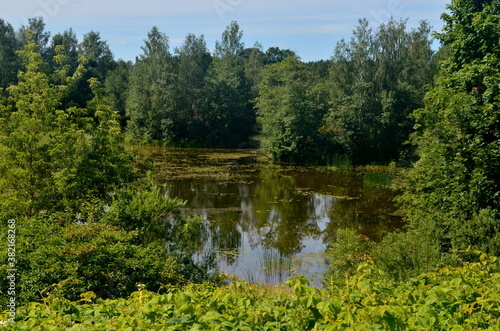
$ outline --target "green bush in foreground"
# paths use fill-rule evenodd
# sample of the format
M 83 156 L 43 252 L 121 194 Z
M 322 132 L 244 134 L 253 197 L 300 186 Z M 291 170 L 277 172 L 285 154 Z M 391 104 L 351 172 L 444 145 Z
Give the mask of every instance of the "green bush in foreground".
M 30 41 L 19 53 L 24 65 L 19 74 L 19 82 L 0 94 L 0 216 L 5 230 L 9 219 L 15 220 L 16 228 L 10 232 L 1 231 L 0 242 L 15 245 L 15 258 L 7 265 L 7 257 L 14 253 L 11 247 L 0 250 L 0 300 L 2 305 L 10 301 L 9 268 L 16 268 L 16 305 L 53 296 L 77 301 L 80 293 L 91 291 L 99 298 L 111 298 L 126 297 L 136 290 L 138 282 L 155 291 L 165 286 L 214 280 L 215 264 L 211 255 L 199 263 L 192 257 L 201 247 L 201 218 L 184 216 L 181 212 L 182 201 L 166 196 L 150 177 L 142 178 L 144 168 L 134 162 L 136 156 L 123 148 L 118 114 L 109 106 L 99 82 L 94 77 L 87 81 L 94 97 L 82 108 L 66 104 L 68 97 L 77 87 L 77 83 L 89 69 L 87 60 L 82 57 L 77 70 L 70 76 L 63 47 L 58 48 L 54 60 L 61 68 L 49 76 L 39 47 Z M 33 40 L 33 32 L 27 32 L 26 39 Z
M 183 216 L 181 210 L 182 202 L 167 196 L 155 185 L 146 180 L 124 188 L 115 194 L 112 203 L 105 208 L 103 202 L 97 200 L 94 205 L 89 205 L 81 214 L 86 221 L 82 217 L 78 223 L 71 214 L 63 213 L 41 216 L 20 221 L 17 227 L 16 238 L 16 265 L 18 272 L 16 282 L 17 291 L 16 300 L 18 305 L 28 302 L 42 299 L 52 294 L 72 300 L 78 299 L 80 293 L 92 291 L 100 298 L 111 298 L 126 297 L 136 290 L 138 283 L 145 284 L 149 290 L 156 291 L 166 285 L 182 285 L 192 282 L 217 281 L 218 273 L 214 262 L 207 256 L 203 262 L 194 262 L 193 254 L 200 250 L 200 239 L 192 236 L 201 230 L 201 218 Z M 8 265 L 3 263 L 0 267 L 0 302 L 8 302 L 7 290 L 8 286 Z M 7 261 L 7 250 L 0 250 L 0 260 Z M 6 232 L 0 238 L 7 243 Z
M 354 275 L 358 266 L 369 258 L 368 253 L 373 245 L 368 238 L 361 236 L 351 229 L 338 229 L 335 238 L 329 246 L 326 252 L 325 257 L 328 266 L 323 274 L 324 280 L 330 284 L 341 285 L 345 283 L 345 279 Z
M 174 257 L 169 255 L 160 244 L 137 245 L 138 235 L 136 231 L 128 232 L 108 224 L 90 223 L 83 225 L 61 223 L 62 219 L 45 219 L 39 218 L 24 222 L 22 227 L 18 227 L 17 256 L 16 254 L 18 272 L 16 281 L 17 293 L 16 298 L 17 304 L 38 300 L 53 294 L 73 300 L 78 299 L 81 292 L 94 291 L 99 297 L 108 298 L 127 296 L 137 289 L 137 282 L 148 284 L 149 288 L 156 289 L 167 283 L 182 283 L 182 278 L 180 274 L 181 266 Z M 7 289 L 7 265 L 1 265 L 0 270 L 2 289 Z M 0 298 L 3 303 L 8 302 L 7 290 L 1 290 Z M 1 257 L 5 260 L 6 252 L 2 251 Z
M 477 330 L 497 330 L 500 326 L 500 264 L 498 258 L 482 255 L 479 263 L 472 263 L 460 268 L 445 268 L 423 274 L 406 282 L 379 282 L 381 272 L 368 263 L 361 265 L 356 276 L 347 279 L 344 287 L 335 286 L 322 290 L 307 286 L 307 281 L 304 277 L 290 278 L 284 287 L 265 287 L 238 282 L 226 287 L 216 287 L 210 284 L 192 285 L 182 288 L 172 287 L 167 294 L 157 294 L 144 290 L 133 293 L 128 299 L 108 300 L 98 300 L 92 304 L 93 293 L 84 293 L 80 301 L 73 302 L 53 296 L 45 299 L 43 303 L 31 303 L 18 309 L 16 323 L 8 325 L 7 330 L 238 330 Z

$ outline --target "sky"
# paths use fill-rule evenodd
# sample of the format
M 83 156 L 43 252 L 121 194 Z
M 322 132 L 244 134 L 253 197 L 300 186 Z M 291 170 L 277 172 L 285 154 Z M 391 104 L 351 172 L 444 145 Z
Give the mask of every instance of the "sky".
M 390 17 L 408 19 L 408 28 L 418 27 L 420 20 L 428 20 L 435 31 L 441 31 L 442 25 L 440 18 L 450 0 L 287 0 L 139 0 L 22 0 L 14 1 L 0 0 L 0 17 L 11 24 L 16 30 L 31 17 L 43 17 L 46 24 L 46 30 L 54 34 L 65 31 L 71 27 L 81 42 L 84 34 L 93 31 L 99 32 L 102 39 L 107 41 L 116 59 L 133 60 L 142 53 L 141 49 L 149 31 L 155 26 L 169 37 L 171 51 L 182 44 L 186 34 L 204 35 L 209 49 L 213 49 L 216 41 L 221 39 L 222 32 L 233 21 L 237 21 L 243 33 L 243 41 L 246 47 L 251 47 L 258 41 L 263 47 L 264 51 L 270 47 L 286 48 L 295 51 L 303 61 L 311 61 L 331 59 L 336 43 L 342 39 L 350 39 L 353 30 L 361 18 L 367 18 L 373 28 L 388 21 Z

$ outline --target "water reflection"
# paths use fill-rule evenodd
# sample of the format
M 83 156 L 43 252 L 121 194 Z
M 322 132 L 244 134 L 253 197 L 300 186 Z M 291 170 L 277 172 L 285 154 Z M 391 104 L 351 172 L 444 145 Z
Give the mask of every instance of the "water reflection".
M 256 151 L 244 151 L 148 148 L 145 152 L 155 158 L 160 179 L 169 195 L 185 200 L 187 208 L 201 214 L 205 217 L 209 235 L 204 241 L 206 250 L 216 250 L 220 259 L 221 272 L 235 274 L 249 281 L 272 283 L 283 282 L 291 275 L 293 268 L 296 272 L 312 274 L 321 271 L 321 255 L 339 228 L 349 227 L 378 242 L 385 233 L 401 226 L 401 219 L 389 215 L 395 209 L 391 200 L 395 194 L 387 185 L 390 180 L 389 175 L 381 173 L 342 174 L 297 167 L 282 167 L 258 164 Z

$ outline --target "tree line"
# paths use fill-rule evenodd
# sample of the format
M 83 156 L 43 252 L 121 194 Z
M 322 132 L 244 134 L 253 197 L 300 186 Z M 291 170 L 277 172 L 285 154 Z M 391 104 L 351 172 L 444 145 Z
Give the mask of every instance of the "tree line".
M 275 160 L 284 162 L 327 163 L 337 156 L 347 156 L 356 164 L 396 160 L 410 152 L 405 144 L 414 122 L 408 115 L 415 109 L 422 106 L 426 85 L 431 83 L 444 52 L 434 52 L 431 47 L 430 25 L 423 21 L 417 29 L 408 29 L 405 20 L 392 20 L 374 29 L 364 20 L 360 20 L 350 40 L 337 43 L 331 60 L 305 63 L 291 50 L 271 47 L 265 51 L 257 41 L 253 47 L 246 48 L 242 40 L 243 33 L 237 22 L 232 22 L 223 33 L 213 52 L 209 51 L 203 35 L 188 34 L 181 46 L 171 49 L 168 36 L 155 27 L 150 30 L 135 63 L 115 60 L 108 44 L 95 31 L 87 32 L 80 43 L 71 29 L 50 37 L 41 18 L 32 18 L 17 31 L 7 22 L 0 20 L 0 80 L 0 88 L 4 89 L 17 82 L 22 63 L 17 52 L 28 42 L 25 31 L 32 31 L 32 41 L 40 47 L 45 72 L 50 73 L 54 83 L 58 80 L 54 73 L 64 67 L 70 75 L 77 71 L 80 56 L 86 58 L 88 70 L 77 78 L 75 86 L 63 101 L 65 107 L 82 106 L 93 97 L 88 79 L 94 77 L 103 83 L 103 93 L 109 105 L 120 114 L 121 127 L 129 140 L 138 143 L 162 143 L 176 146 L 238 148 L 257 147 L 259 141 Z M 54 59 L 64 53 L 64 63 L 59 63 Z

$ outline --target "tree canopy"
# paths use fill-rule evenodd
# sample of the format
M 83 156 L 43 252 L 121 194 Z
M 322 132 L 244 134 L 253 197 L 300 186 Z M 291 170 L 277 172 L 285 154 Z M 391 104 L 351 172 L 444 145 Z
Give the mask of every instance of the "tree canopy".
M 1 111 L 1 127 L 0 146 L 2 150 L 0 158 L 0 167 L 2 174 L 1 185 L 4 196 L 2 204 L 12 207 L 16 206 L 15 210 L 28 218 L 44 210 L 59 210 L 70 207 L 72 202 L 93 195 L 104 198 L 114 184 L 120 183 L 131 175 L 130 165 L 118 144 L 120 131 L 115 113 L 105 104 L 100 96 L 98 80 L 92 79 L 90 83 L 95 95 L 85 108 L 72 107 L 65 109 L 61 108 L 62 101 L 85 70 L 83 61 L 72 76 L 66 76 L 65 66 L 56 72 L 60 78 L 60 84 L 52 84 L 48 75 L 44 73 L 44 64 L 38 46 L 30 41 L 19 54 L 24 64 L 24 71 L 19 72 L 19 84 L 10 86 L 7 90 L 9 97 L 7 104 Z M 61 47 L 61 52 L 54 58 L 62 65 L 66 59 Z
M 449 7 L 450 13 L 443 16 L 446 23 L 441 39 L 450 49 L 452 56 L 443 63 L 442 70 L 425 99 L 425 106 L 412 114 L 415 124 L 415 131 L 410 139 L 417 147 L 420 157 L 408 174 L 406 190 L 401 199 L 402 210 L 407 213 L 409 225 L 406 233 L 392 237 L 387 242 L 402 242 L 400 257 L 391 262 L 393 267 L 412 255 L 408 240 L 416 251 L 427 252 L 414 260 L 419 269 L 433 267 L 444 260 L 449 259 L 453 253 L 470 247 L 494 255 L 500 255 L 500 220 L 499 216 L 500 188 L 500 105 L 499 101 L 500 71 L 499 63 L 500 49 L 497 44 L 500 37 L 500 7 L 498 1 L 474 1 L 454 0 Z
M 16 33 L 10 25 L 2 21 L 2 40 L 0 52 L 2 86 L 6 88 L 16 82 L 21 60 L 15 53 L 28 43 L 24 33 L 30 31 L 34 42 L 38 45 L 50 84 L 64 85 L 58 72 L 64 71 L 67 76 L 74 75 L 80 63 L 79 57 L 85 57 L 86 70 L 77 75 L 60 101 L 62 110 L 73 107 L 84 108 L 94 95 L 89 79 L 95 78 L 103 84 L 103 95 L 114 111 L 118 111 L 121 130 L 126 131 L 128 141 L 138 143 L 156 143 L 175 146 L 239 148 L 257 147 L 259 142 L 268 147 L 273 146 L 269 151 L 275 161 L 324 164 L 337 157 L 347 157 L 353 164 L 386 163 L 404 158 L 411 159 L 413 151 L 405 144 L 415 120 L 407 116 L 415 109 L 423 106 L 424 86 L 430 83 L 437 70 L 437 61 L 446 51 L 435 55 L 431 48 L 430 27 L 425 21 L 416 29 L 409 30 L 405 20 L 397 21 L 393 19 L 377 27 L 370 27 L 367 20 L 361 20 L 350 41 L 342 41 L 337 44 L 332 59 L 303 63 L 293 51 L 273 46 L 266 50 L 257 42 L 251 47 L 246 48 L 242 29 L 236 21 L 230 22 L 210 52 L 203 36 L 187 35 L 182 45 L 171 51 L 168 36 L 156 27 L 151 29 L 135 62 L 115 61 L 109 46 L 97 31 L 89 31 L 80 42 L 71 28 L 52 37 L 41 18 L 33 18 Z M 286 107 L 300 118 L 311 116 L 315 119 L 307 122 L 306 134 L 301 126 L 288 127 L 275 119 L 282 111 L 269 109 L 280 89 L 269 82 L 269 74 L 274 70 L 275 79 L 294 85 L 283 66 L 300 72 L 306 93 L 293 92 L 292 103 Z M 302 143 L 285 144 L 277 134 L 280 130 L 287 133 L 289 140 Z M 280 125 L 271 135 L 269 128 L 273 125 Z M 298 150 L 307 145 L 306 152 Z M 286 60 L 288 65 L 278 65 Z
M 341 148 L 341 152 L 349 155 L 355 164 L 363 164 L 371 162 L 385 162 L 398 159 L 404 150 L 403 143 L 407 140 L 412 129 L 412 121 L 408 116 L 413 110 L 423 105 L 424 85 L 431 83 L 437 68 L 433 60 L 433 52 L 431 48 L 430 29 L 428 23 L 422 22 L 419 28 L 407 31 L 406 21 L 391 20 L 381 25 L 374 31 L 366 20 L 361 20 L 356 28 L 350 41 L 340 41 L 336 47 L 330 74 L 330 110 L 327 116 L 323 130 L 328 133 L 334 143 Z

